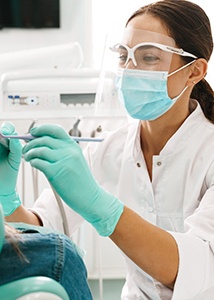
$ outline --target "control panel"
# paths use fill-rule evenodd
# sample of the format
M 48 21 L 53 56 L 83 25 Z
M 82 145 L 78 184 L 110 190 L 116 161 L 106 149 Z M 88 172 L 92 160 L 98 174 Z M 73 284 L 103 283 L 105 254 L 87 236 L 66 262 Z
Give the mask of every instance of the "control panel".
M 1 78 L 1 118 L 18 118 L 47 117 L 61 117 L 83 115 L 94 115 L 94 105 L 99 78 L 99 71 L 87 69 L 76 69 L 72 70 L 64 69 L 56 70 L 42 70 L 26 71 L 3 74 Z
M 31 92 L 31 94 L 25 92 L 13 93 L 9 92 L 4 93 L 4 109 L 11 111 L 39 110 L 62 109 L 72 109 L 76 107 L 74 106 L 81 107 L 88 107 L 94 104 L 96 92 L 96 85 L 94 92 L 78 93 L 79 94 L 73 93 L 65 93 L 67 94 L 50 92 L 45 93 L 37 92 Z

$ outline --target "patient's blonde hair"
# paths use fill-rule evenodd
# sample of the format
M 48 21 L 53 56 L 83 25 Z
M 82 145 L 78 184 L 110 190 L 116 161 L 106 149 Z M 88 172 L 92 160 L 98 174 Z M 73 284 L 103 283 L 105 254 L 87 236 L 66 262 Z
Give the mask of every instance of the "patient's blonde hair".
M 6 223 L 5 224 L 5 237 L 7 240 L 11 245 L 17 253 L 19 257 L 27 262 L 29 262 L 25 255 L 22 252 L 19 247 L 19 243 L 20 241 L 24 242 L 24 240 L 22 236 L 22 232 L 19 230 L 18 230 L 11 226 Z

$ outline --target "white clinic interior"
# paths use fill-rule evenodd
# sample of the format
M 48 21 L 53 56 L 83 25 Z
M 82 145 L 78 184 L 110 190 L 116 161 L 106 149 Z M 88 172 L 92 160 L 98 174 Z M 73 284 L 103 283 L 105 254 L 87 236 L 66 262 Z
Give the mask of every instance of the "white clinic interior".
M 74 93 L 95 95 L 99 79 L 99 73 L 101 67 L 106 36 L 110 31 L 117 35 L 121 35 L 126 21 L 131 14 L 140 7 L 151 2 L 147 0 L 134 0 L 130 1 L 118 0 L 101 1 L 97 0 L 60 0 L 60 28 L 37 29 L 3 28 L 0 32 L 0 74 L 2 82 L 0 110 L 0 116 L 1 122 L 8 120 L 13 121 L 19 133 L 26 133 L 32 125 L 48 122 L 61 124 L 69 131 L 73 130 L 80 131 L 83 136 L 99 135 L 100 131 L 114 129 L 126 122 L 127 118 L 123 115 L 117 117 L 113 116 L 94 116 L 94 101 L 76 105 L 72 102 L 65 110 L 63 105 L 55 111 L 50 105 L 49 110 L 37 110 L 34 105 L 19 107 L 16 111 L 11 110 L 7 102 L 7 95 L 17 90 L 28 96 L 50 94 L 50 101 L 54 101 L 54 93 L 61 93 L 54 86 L 54 81 L 62 75 L 65 80 L 59 88 L 68 93 L 73 93 L 72 89 L 68 88 L 66 79 L 69 73 L 64 76 L 58 67 L 58 75 L 53 75 L 54 71 L 52 63 L 48 61 L 52 53 L 57 56 L 58 65 L 64 67 L 67 62 L 63 60 L 62 55 L 66 59 L 71 50 L 80 62 L 71 61 L 75 69 L 71 82 L 75 85 L 76 89 Z M 121 289 L 125 280 L 126 271 L 122 255 L 118 249 L 110 240 L 100 237 L 90 225 L 84 223 L 73 238 L 85 252 L 85 260 L 88 271 L 89 282 L 95 300 L 119 300 Z M 18 189 L 25 205 L 31 207 L 38 196 L 44 188 L 48 187 L 48 183 L 42 174 L 30 168 L 28 164 L 22 162 L 18 185 Z M 212 0 L 195 0 L 206 12 L 209 17 L 214 33 L 214 13 Z M 214 54 L 209 63 L 207 81 L 214 87 Z M 41 70 L 45 69 L 42 78 L 47 85 L 39 91 Z M 80 52 L 75 42 L 82 48 Z M 21 70 L 21 78 L 17 72 Z M 31 72 L 36 69 L 35 75 Z M 81 74 L 81 68 L 85 71 Z M 80 146 L 85 147 L 85 143 Z

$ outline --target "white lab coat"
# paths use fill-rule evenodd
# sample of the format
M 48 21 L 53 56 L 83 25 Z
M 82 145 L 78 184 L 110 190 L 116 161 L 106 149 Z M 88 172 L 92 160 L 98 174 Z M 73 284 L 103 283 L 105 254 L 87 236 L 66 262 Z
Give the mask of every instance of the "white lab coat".
M 170 232 L 177 242 L 179 253 L 179 268 L 177 278 L 173 292 L 169 289 L 150 277 L 126 257 L 127 267 L 127 279 L 121 295 L 123 300 L 149 299 L 198 300 L 214 300 L 214 171 L 214 126 L 205 118 L 199 105 L 194 111 L 167 143 L 159 155 L 153 157 L 152 182 L 150 181 L 140 145 L 140 125 L 138 121 L 127 124 L 112 133 L 103 134 L 104 139 L 102 143 L 91 143 L 85 150 L 85 156 L 96 179 L 104 188 L 115 195 L 144 218 L 150 222 Z M 34 210 L 41 218 L 45 225 L 62 231 L 61 219 L 58 208 L 50 191 L 45 191 L 35 204 Z M 71 227 L 75 228 L 83 220 L 67 207 L 66 212 Z

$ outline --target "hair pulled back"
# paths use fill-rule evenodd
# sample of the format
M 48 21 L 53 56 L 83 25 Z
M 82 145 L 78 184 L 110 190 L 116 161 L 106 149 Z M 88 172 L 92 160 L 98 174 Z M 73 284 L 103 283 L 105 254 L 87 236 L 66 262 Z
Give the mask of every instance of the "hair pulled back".
M 149 14 L 159 19 L 166 27 L 170 35 L 176 42 L 177 46 L 193 54 L 198 58 L 203 58 L 209 61 L 213 50 L 213 41 L 210 22 L 208 17 L 202 8 L 196 4 L 187 0 L 162 0 L 142 7 L 138 10 L 128 19 L 127 24 L 135 17 L 144 13 Z M 200 104 L 207 119 L 214 123 L 214 92 L 208 82 L 204 78 L 194 86 L 190 97 L 196 99 Z M 189 62 L 189 58 L 181 57 L 187 62 Z

